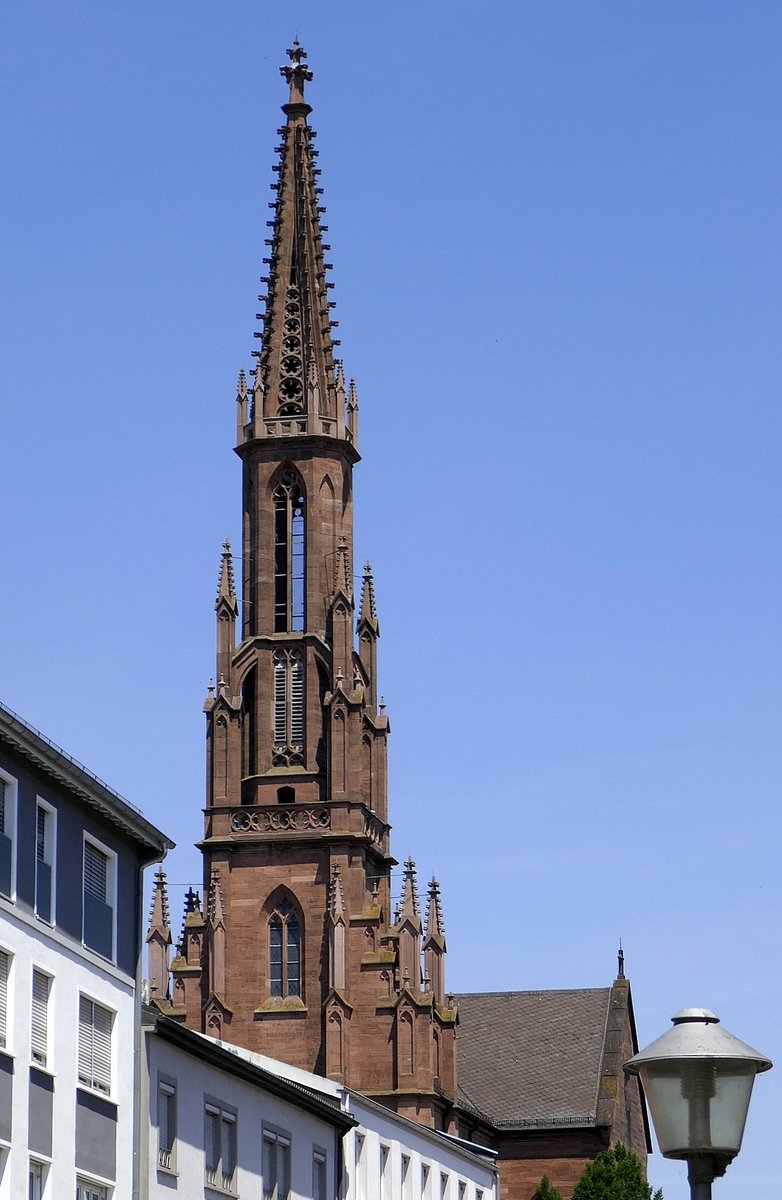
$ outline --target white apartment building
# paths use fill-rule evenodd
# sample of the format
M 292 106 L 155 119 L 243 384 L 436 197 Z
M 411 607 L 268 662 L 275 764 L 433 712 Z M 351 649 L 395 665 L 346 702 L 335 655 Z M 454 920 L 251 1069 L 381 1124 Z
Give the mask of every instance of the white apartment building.
M 137 1127 L 135 1060 L 139 1011 L 143 867 L 162 858 L 172 843 L 120 796 L 8 709 L 0 705 L 0 1200 L 132 1200 L 134 1193 L 134 1145 Z

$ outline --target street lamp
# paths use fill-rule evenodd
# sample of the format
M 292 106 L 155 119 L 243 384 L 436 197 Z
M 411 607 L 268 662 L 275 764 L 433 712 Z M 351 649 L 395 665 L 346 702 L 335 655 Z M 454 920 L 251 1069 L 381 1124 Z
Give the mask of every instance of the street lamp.
M 687 1160 L 692 1200 L 710 1200 L 712 1179 L 721 1175 L 740 1149 L 755 1074 L 771 1069 L 771 1061 L 722 1028 L 718 1028 L 719 1018 L 707 1009 L 683 1009 L 672 1019 L 674 1027 L 623 1065 L 625 1072 L 640 1076 L 650 1107 L 660 1149 L 664 1157 Z

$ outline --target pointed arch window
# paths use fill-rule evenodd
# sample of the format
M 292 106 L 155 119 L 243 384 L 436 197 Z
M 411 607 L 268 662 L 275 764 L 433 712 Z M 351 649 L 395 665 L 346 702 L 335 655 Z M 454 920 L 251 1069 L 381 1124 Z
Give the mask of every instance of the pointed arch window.
M 274 553 L 275 575 L 274 632 L 303 631 L 305 614 L 305 500 L 301 482 L 295 472 L 291 470 L 285 472 L 274 493 Z
M 269 920 L 269 991 L 272 998 L 301 997 L 301 926 L 296 910 L 290 901 L 284 897 L 276 906 Z
M 298 648 L 287 650 L 280 648 L 275 651 L 273 657 L 273 727 L 274 765 L 298 765 L 303 763 L 304 743 L 304 665 L 302 653 Z

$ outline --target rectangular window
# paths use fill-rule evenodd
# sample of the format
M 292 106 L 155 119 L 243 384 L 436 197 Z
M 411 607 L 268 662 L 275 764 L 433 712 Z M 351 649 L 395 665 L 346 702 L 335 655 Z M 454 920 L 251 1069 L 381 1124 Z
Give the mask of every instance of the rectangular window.
M 449 1177 L 447 1173 L 441 1173 L 441 1200 L 448 1200 L 449 1192 Z
M 160 1079 L 158 1091 L 158 1166 L 167 1170 L 175 1169 L 176 1107 L 176 1088 L 174 1084 Z
M 390 1154 L 388 1146 L 381 1145 L 379 1152 L 379 1170 L 380 1200 L 389 1200 L 390 1194 Z
M 288 1135 L 264 1128 L 263 1137 L 263 1154 L 262 1167 L 264 1200 L 287 1200 L 290 1190 L 291 1141 Z
M 47 1066 L 48 1050 L 49 1003 L 51 984 L 51 978 L 41 971 L 34 968 L 32 980 L 31 1017 L 31 1056 L 36 1063 L 43 1067 Z
M 82 1177 L 78 1177 L 76 1187 L 76 1200 L 110 1200 L 110 1193 L 108 1187 L 88 1180 Z
M 401 1173 L 402 1195 L 402 1200 L 412 1200 L 412 1180 L 411 1161 L 408 1155 L 402 1154 L 401 1159 Z
M 14 898 L 14 839 L 16 823 L 16 782 L 9 776 L 0 776 L 0 893 L 10 899 Z
M 78 1057 L 78 1072 L 79 1082 L 85 1086 L 107 1094 L 111 1092 L 111 1075 L 112 1065 L 111 1042 L 113 1016 L 112 1012 L 84 996 L 80 996 L 79 1006 Z
M 106 958 L 112 960 L 114 956 L 114 927 L 115 857 L 92 841 L 85 838 L 83 872 L 83 936 L 84 944 Z
M 55 848 L 55 829 L 56 815 L 54 810 L 38 800 L 36 812 L 36 866 L 35 889 L 35 909 L 37 917 L 49 923 L 53 922 L 53 911 Z
M 205 1185 L 216 1187 L 226 1191 L 233 1191 L 236 1162 L 236 1114 L 213 1104 L 205 1104 Z
M 424 1200 L 431 1200 L 431 1171 L 430 1164 L 421 1163 L 421 1195 Z
M 327 1200 L 327 1157 L 325 1152 L 316 1149 L 313 1153 L 313 1200 Z
M 28 1200 L 42 1200 L 45 1178 L 45 1168 L 43 1163 L 34 1160 L 30 1160 L 28 1174 Z
M 6 1047 L 7 1043 L 8 1019 L 8 987 L 11 959 L 11 955 L 4 951 L 0 951 L 0 1047 Z

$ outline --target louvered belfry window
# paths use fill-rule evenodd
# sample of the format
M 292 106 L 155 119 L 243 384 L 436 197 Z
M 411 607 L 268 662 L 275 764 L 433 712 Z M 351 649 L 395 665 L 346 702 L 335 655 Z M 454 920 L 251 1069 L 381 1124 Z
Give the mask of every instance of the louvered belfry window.
M 51 979 L 43 972 L 33 969 L 31 1013 L 31 1052 L 33 1060 L 44 1068 L 47 1064 L 48 1050 L 48 1011 Z
M 80 996 L 79 1010 L 78 1057 L 79 1082 L 88 1087 L 108 1094 L 111 1090 L 111 1038 L 113 1013 L 85 996 Z
M 274 765 L 293 765 L 303 763 L 305 710 L 304 697 L 304 663 L 301 650 L 296 647 L 289 650 L 278 648 L 273 654 L 273 713 Z

